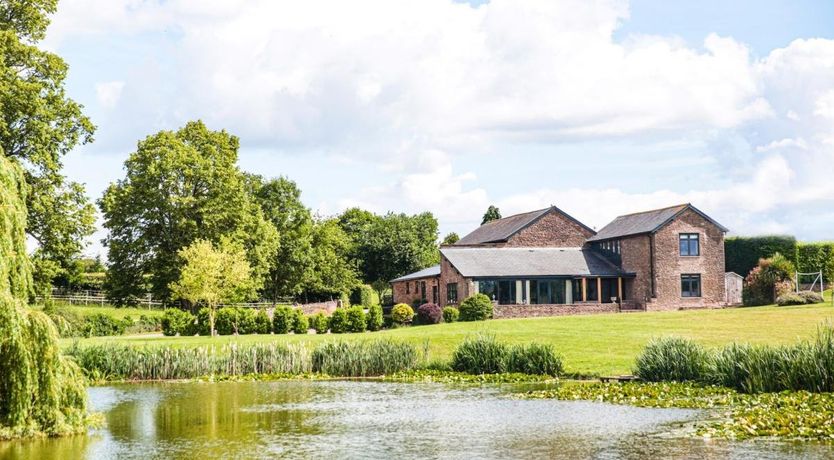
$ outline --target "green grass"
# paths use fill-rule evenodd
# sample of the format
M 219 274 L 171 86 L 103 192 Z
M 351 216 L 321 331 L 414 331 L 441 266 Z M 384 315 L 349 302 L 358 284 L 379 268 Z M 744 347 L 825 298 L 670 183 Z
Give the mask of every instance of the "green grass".
M 337 337 L 347 340 L 386 339 L 408 341 L 420 347 L 428 340 L 431 360 L 448 360 L 456 345 L 467 337 L 483 332 L 493 334 L 498 340 L 510 343 L 522 343 L 534 341 L 551 344 L 563 355 L 566 372 L 589 375 L 603 375 L 629 373 L 638 354 L 651 338 L 669 335 L 677 335 L 691 338 L 708 347 L 720 346 L 734 341 L 758 344 L 785 344 L 814 337 L 818 325 L 826 320 L 834 320 L 834 310 L 829 303 L 805 306 L 781 307 L 769 306 L 761 307 L 646 313 L 608 314 L 546 318 L 515 319 L 419 326 L 359 334 L 325 335 L 265 335 L 202 337 L 124 336 L 80 339 L 81 345 L 113 342 L 134 345 L 163 345 L 186 346 L 235 343 L 243 344 L 273 342 L 308 342 L 314 344 Z M 73 339 L 65 339 L 61 341 L 66 347 L 72 343 Z
M 162 317 L 164 310 L 160 309 L 153 309 L 129 307 L 121 307 L 117 308 L 112 306 L 108 306 L 78 305 L 72 305 L 64 303 L 56 303 L 56 307 L 60 309 L 65 309 L 82 316 L 88 316 L 101 313 L 106 314 L 116 319 L 123 319 L 126 315 L 136 320 L 142 315 L 150 317 Z M 35 309 L 42 309 L 42 306 L 36 306 Z

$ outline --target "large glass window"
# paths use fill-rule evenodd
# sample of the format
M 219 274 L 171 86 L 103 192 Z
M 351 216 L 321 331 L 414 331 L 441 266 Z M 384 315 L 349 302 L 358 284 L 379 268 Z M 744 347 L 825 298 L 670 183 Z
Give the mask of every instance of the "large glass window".
M 611 298 L 618 298 L 618 280 L 615 278 L 603 278 L 601 281 L 602 288 L 601 303 L 608 303 L 612 301 Z
M 498 282 L 498 300 L 499 304 L 516 304 L 516 282 L 513 280 L 502 280 Z
M 457 283 L 447 283 L 447 297 L 446 302 L 452 304 L 457 303 L 458 299 L 457 287 Z
M 681 293 L 682 297 L 701 297 L 701 274 L 682 274 L 681 277 Z
M 498 282 L 491 280 L 486 280 L 482 281 L 479 281 L 479 287 L 478 292 L 487 296 L 492 300 L 497 300 L 498 296 Z
M 679 235 L 680 256 L 697 256 L 700 254 L 699 249 L 699 234 L 695 233 L 683 233 Z
M 597 283 L 597 278 L 586 278 L 586 301 L 599 301 L 599 295 Z
M 425 303 L 427 299 L 426 294 L 426 285 L 425 281 L 421 281 L 420 284 L 420 289 L 421 301 Z
M 530 304 L 566 304 L 565 279 L 554 279 L 550 280 L 544 279 L 530 281 Z

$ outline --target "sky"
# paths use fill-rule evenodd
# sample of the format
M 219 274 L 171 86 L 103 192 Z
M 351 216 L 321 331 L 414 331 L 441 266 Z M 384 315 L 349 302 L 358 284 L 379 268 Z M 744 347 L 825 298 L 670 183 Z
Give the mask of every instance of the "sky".
M 322 217 L 356 205 L 379 213 L 431 211 L 439 220 L 441 235 L 454 230 L 462 236 L 477 227 L 486 208 L 493 203 L 506 215 L 555 205 L 597 230 L 620 214 L 690 202 L 729 228 L 732 235 L 788 233 L 802 240 L 834 240 L 834 27 L 834 2 L 820 1 L 501 0 L 458 2 L 447 0 L 371 0 L 335 1 L 61 0 L 43 46 L 60 54 L 70 65 L 66 88 L 98 126 L 95 142 L 75 149 L 64 159 L 66 175 L 85 184 L 91 199 L 98 199 L 108 184 L 124 177 L 123 163 L 142 138 L 161 130 L 175 130 L 194 118 L 241 137 L 240 168 L 269 177 L 287 176 L 300 186 L 304 203 Z M 86 250 L 89 255 L 104 254 L 101 227 Z

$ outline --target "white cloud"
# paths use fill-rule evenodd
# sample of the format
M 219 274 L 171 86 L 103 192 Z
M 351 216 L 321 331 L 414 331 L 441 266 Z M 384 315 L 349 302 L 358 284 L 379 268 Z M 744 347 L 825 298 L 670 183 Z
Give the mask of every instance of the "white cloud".
M 123 81 L 112 81 L 110 82 L 105 82 L 96 84 L 96 94 L 99 104 L 106 109 L 111 109 L 115 107 L 119 101 L 125 84 Z
M 121 86 L 96 88 L 102 107 L 119 106 L 116 122 L 140 131 L 125 143 L 162 127 L 171 128 L 196 117 L 240 135 L 246 144 L 303 155 L 311 150 L 324 151 L 346 164 L 357 159 L 378 165 L 384 180 L 361 188 L 349 182 L 336 205 L 321 203 L 324 210 L 358 204 L 379 211 L 434 211 L 442 223 L 460 231 L 476 226 L 486 205 L 496 201 L 506 214 L 554 204 L 595 226 L 602 225 L 618 214 L 690 200 L 737 232 L 806 231 L 814 221 L 791 222 L 788 211 L 811 213 L 834 204 L 834 134 L 834 40 L 799 39 L 756 60 L 745 45 L 730 37 L 708 35 L 700 48 L 691 48 L 677 38 L 637 35 L 618 42 L 613 33 L 629 15 L 625 0 L 494 0 L 476 8 L 446 0 L 401 1 L 365 0 L 350 2 L 253 0 L 246 2 L 201 2 L 182 0 L 63 0 L 50 32 L 50 46 L 59 47 L 77 37 L 124 37 L 140 40 L 147 34 L 164 35 L 167 46 L 152 71 L 125 73 L 125 95 L 120 100 Z M 712 181 L 682 181 L 674 186 L 656 187 L 646 165 L 629 162 L 621 174 L 644 178 L 645 187 L 623 187 L 618 180 L 597 179 L 567 186 L 557 181 L 538 183 L 510 175 L 518 191 L 495 193 L 475 165 L 455 171 L 457 153 L 503 155 L 511 164 L 512 152 L 533 145 L 561 145 L 591 141 L 648 145 L 703 145 L 702 159 L 682 158 L 670 149 L 667 162 L 710 169 Z M 565 161 L 585 161 L 579 155 Z

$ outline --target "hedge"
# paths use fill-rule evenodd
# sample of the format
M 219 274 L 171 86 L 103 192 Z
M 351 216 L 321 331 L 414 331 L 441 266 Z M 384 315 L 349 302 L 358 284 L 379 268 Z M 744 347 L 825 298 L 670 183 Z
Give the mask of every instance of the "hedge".
M 731 271 L 745 277 L 749 274 L 752 268 L 756 266 L 760 258 L 768 258 L 778 252 L 792 261 L 796 260 L 797 248 L 797 241 L 793 236 L 781 235 L 773 235 L 769 236 L 747 237 L 729 237 L 725 239 L 725 261 L 726 271 Z
M 797 271 L 807 273 L 823 270 L 823 277 L 826 284 L 834 281 L 834 242 L 816 242 L 814 243 L 799 243 L 797 247 L 795 264 Z M 803 279 L 804 282 L 810 282 L 810 279 Z

